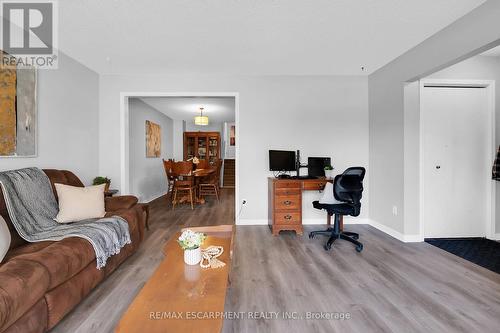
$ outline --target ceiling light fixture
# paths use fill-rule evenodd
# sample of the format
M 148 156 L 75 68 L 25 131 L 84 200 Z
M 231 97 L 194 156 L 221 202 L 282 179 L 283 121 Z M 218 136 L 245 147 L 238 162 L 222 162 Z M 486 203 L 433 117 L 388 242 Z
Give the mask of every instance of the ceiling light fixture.
M 200 116 L 195 116 L 194 120 L 195 124 L 195 125 L 204 126 L 208 125 L 209 124 L 209 120 L 207 116 L 203 116 L 203 112 L 204 108 L 202 107 L 200 107 Z

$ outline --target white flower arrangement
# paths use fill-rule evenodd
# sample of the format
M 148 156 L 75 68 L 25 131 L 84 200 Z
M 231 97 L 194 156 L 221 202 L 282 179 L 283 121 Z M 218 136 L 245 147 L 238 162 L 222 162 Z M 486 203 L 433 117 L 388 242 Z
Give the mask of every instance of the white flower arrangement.
M 198 232 L 195 232 L 189 229 L 188 229 L 184 231 L 183 231 L 181 235 L 178 239 L 179 244 L 183 250 L 190 250 L 199 248 L 203 243 L 206 237 L 206 235 L 202 233 Z

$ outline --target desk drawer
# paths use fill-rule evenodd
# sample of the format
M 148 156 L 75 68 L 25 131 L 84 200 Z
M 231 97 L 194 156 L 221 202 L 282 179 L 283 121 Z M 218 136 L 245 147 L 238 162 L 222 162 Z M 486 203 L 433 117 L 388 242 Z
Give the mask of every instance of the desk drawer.
M 288 195 L 276 196 L 275 199 L 275 209 L 278 210 L 300 210 L 301 208 L 301 198 L 300 194 L 298 195 Z
M 325 186 L 326 182 L 327 181 L 307 181 L 303 183 L 303 189 L 306 190 L 323 190 Z
M 277 181 L 275 184 L 276 189 L 281 188 L 295 188 L 300 190 L 301 183 L 296 181 Z
M 277 225 L 300 225 L 301 223 L 301 213 L 299 212 L 278 212 L 276 213 L 275 214 L 275 218 L 274 223 Z
M 278 196 L 282 196 L 297 195 L 301 195 L 301 191 L 300 188 L 277 188 L 275 191 L 275 195 Z M 277 200 L 279 200 L 278 198 Z

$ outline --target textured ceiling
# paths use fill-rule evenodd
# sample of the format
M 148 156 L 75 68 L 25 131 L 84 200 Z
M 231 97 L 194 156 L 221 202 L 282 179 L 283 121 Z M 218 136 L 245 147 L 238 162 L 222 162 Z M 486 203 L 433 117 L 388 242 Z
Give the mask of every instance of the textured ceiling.
M 100 73 L 185 74 L 304 75 L 368 75 L 480 5 L 484 0 L 302 0 L 119 0 L 59 0 L 59 43 L 61 50 Z
M 234 97 L 145 97 L 140 99 L 152 107 L 173 119 L 180 120 L 192 121 L 196 115 L 199 115 L 199 108 L 204 107 L 203 114 L 209 116 L 211 122 L 234 122 L 235 118 L 235 101 Z

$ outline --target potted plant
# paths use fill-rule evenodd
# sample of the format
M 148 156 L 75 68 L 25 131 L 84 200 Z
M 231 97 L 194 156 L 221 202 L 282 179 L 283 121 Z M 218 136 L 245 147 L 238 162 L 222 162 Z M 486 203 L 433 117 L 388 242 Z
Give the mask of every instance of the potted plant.
M 328 178 L 333 178 L 333 172 L 334 168 L 330 165 L 326 165 L 324 168 L 325 173 L 325 177 Z
M 181 235 L 178 239 L 179 246 L 184 250 L 184 262 L 189 265 L 197 265 L 201 260 L 201 249 L 200 247 L 203 243 L 206 238 L 205 234 L 199 232 L 195 232 L 189 229 L 183 231 Z
M 105 187 L 105 192 L 107 192 L 108 191 L 110 187 L 111 179 L 104 177 L 99 176 L 93 179 L 93 185 L 97 185 L 106 184 Z

